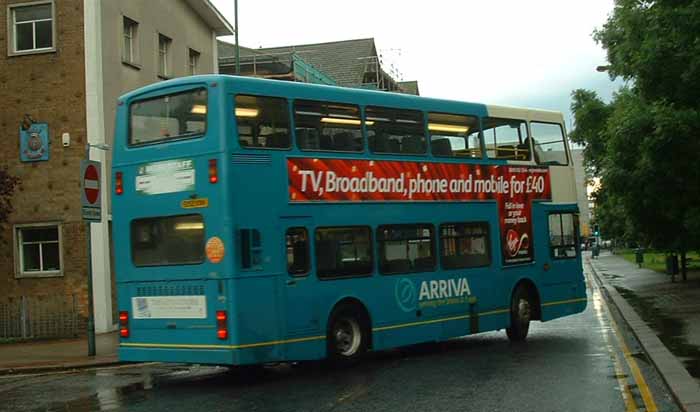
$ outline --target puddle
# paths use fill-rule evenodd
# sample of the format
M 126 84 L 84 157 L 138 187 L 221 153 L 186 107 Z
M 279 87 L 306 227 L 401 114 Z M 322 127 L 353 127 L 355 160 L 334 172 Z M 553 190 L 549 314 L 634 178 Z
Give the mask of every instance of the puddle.
M 678 319 L 663 315 L 654 304 L 653 298 L 647 297 L 641 297 L 629 290 L 615 285 L 615 288 L 635 310 L 649 327 L 651 327 L 662 342 L 675 356 L 681 359 L 685 367 L 694 378 L 700 379 L 700 347 L 688 343 L 685 334 L 685 327 L 684 322 Z

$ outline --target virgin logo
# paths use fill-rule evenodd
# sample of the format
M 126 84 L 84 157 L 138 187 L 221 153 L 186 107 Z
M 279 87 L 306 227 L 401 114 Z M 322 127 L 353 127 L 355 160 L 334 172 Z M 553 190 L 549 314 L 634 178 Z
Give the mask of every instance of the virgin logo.
M 513 229 L 508 229 L 506 236 L 507 250 L 510 256 L 510 257 L 514 257 L 518 254 L 521 249 L 527 249 L 529 241 L 528 235 L 525 233 L 520 236 L 517 231 Z

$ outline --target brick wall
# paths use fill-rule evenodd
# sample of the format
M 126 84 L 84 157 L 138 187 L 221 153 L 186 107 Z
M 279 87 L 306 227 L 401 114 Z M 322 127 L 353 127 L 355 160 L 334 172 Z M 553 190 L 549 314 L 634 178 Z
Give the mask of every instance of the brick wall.
M 8 57 L 7 20 L 7 5 L 26 1 L 0 0 L 0 125 L 0 165 L 8 165 L 11 172 L 22 179 L 22 187 L 15 196 L 13 202 L 15 210 L 10 223 L 0 231 L 0 300 L 9 296 L 78 295 L 80 311 L 85 315 L 87 306 L 86 276 L 87 272 L 85 228 L 80 216 L 79 169 L 86 139 L 83 10 L 83 0 L 55 0 L 55 52 L 40 54 Z M 13 253 L 12 224 L 34 223 L 55 221 L 62 222 L 63 252 L 63 276 L 51 278 L 16 279 Z M 23 164 L 19 159 L 19 125 L 25 113 L 30 115 L 35 121 L 48 123 L 50 134 L 50 160 Z M 71 134 L 71 145 L 65 149 L 61 143 L 61 135 L 66 132 Z

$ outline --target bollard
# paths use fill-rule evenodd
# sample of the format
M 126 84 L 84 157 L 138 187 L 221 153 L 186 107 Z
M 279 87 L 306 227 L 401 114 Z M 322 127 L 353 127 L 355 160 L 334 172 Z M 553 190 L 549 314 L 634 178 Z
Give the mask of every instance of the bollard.
M 635 260 L 639 267 L 640 268 L 642 267 L 642 263 L 644 262 L 643 250 L 642 248 L 639 248 L 635 249 Z

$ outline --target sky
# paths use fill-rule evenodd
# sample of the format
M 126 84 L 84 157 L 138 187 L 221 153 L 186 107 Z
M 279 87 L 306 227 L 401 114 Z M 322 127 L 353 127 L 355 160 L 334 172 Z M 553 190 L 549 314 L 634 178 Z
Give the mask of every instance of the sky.
M 606 63 L 606 53 L 592 38 L 593 29 L 602 27 L 614 5 L 613 0 L 475 0 L 414 2 L 387 0 L 354 0 L 350 2 L 307 0 L 301 2 L 246 0 L 238 0 L 239 40 L 242 46 L 256 48 L 306 44 L 374 37 L 386 71 L 395 70 L 401 80 L 418 80 L 421 96 L 494 104 L 530 107 L 562 111 L 570 129 L 571 115 L 569 111 L 571 91 L 580 88 L 595 90 L 606 102 L 621 84 L 610 80 L 607 74 L 596 71 L 596 67 Z M 234 24 L 234 0 L 212 0 L 213 4 Z M 223 39 L 232 43 L 235 39 L 231 36 Z

